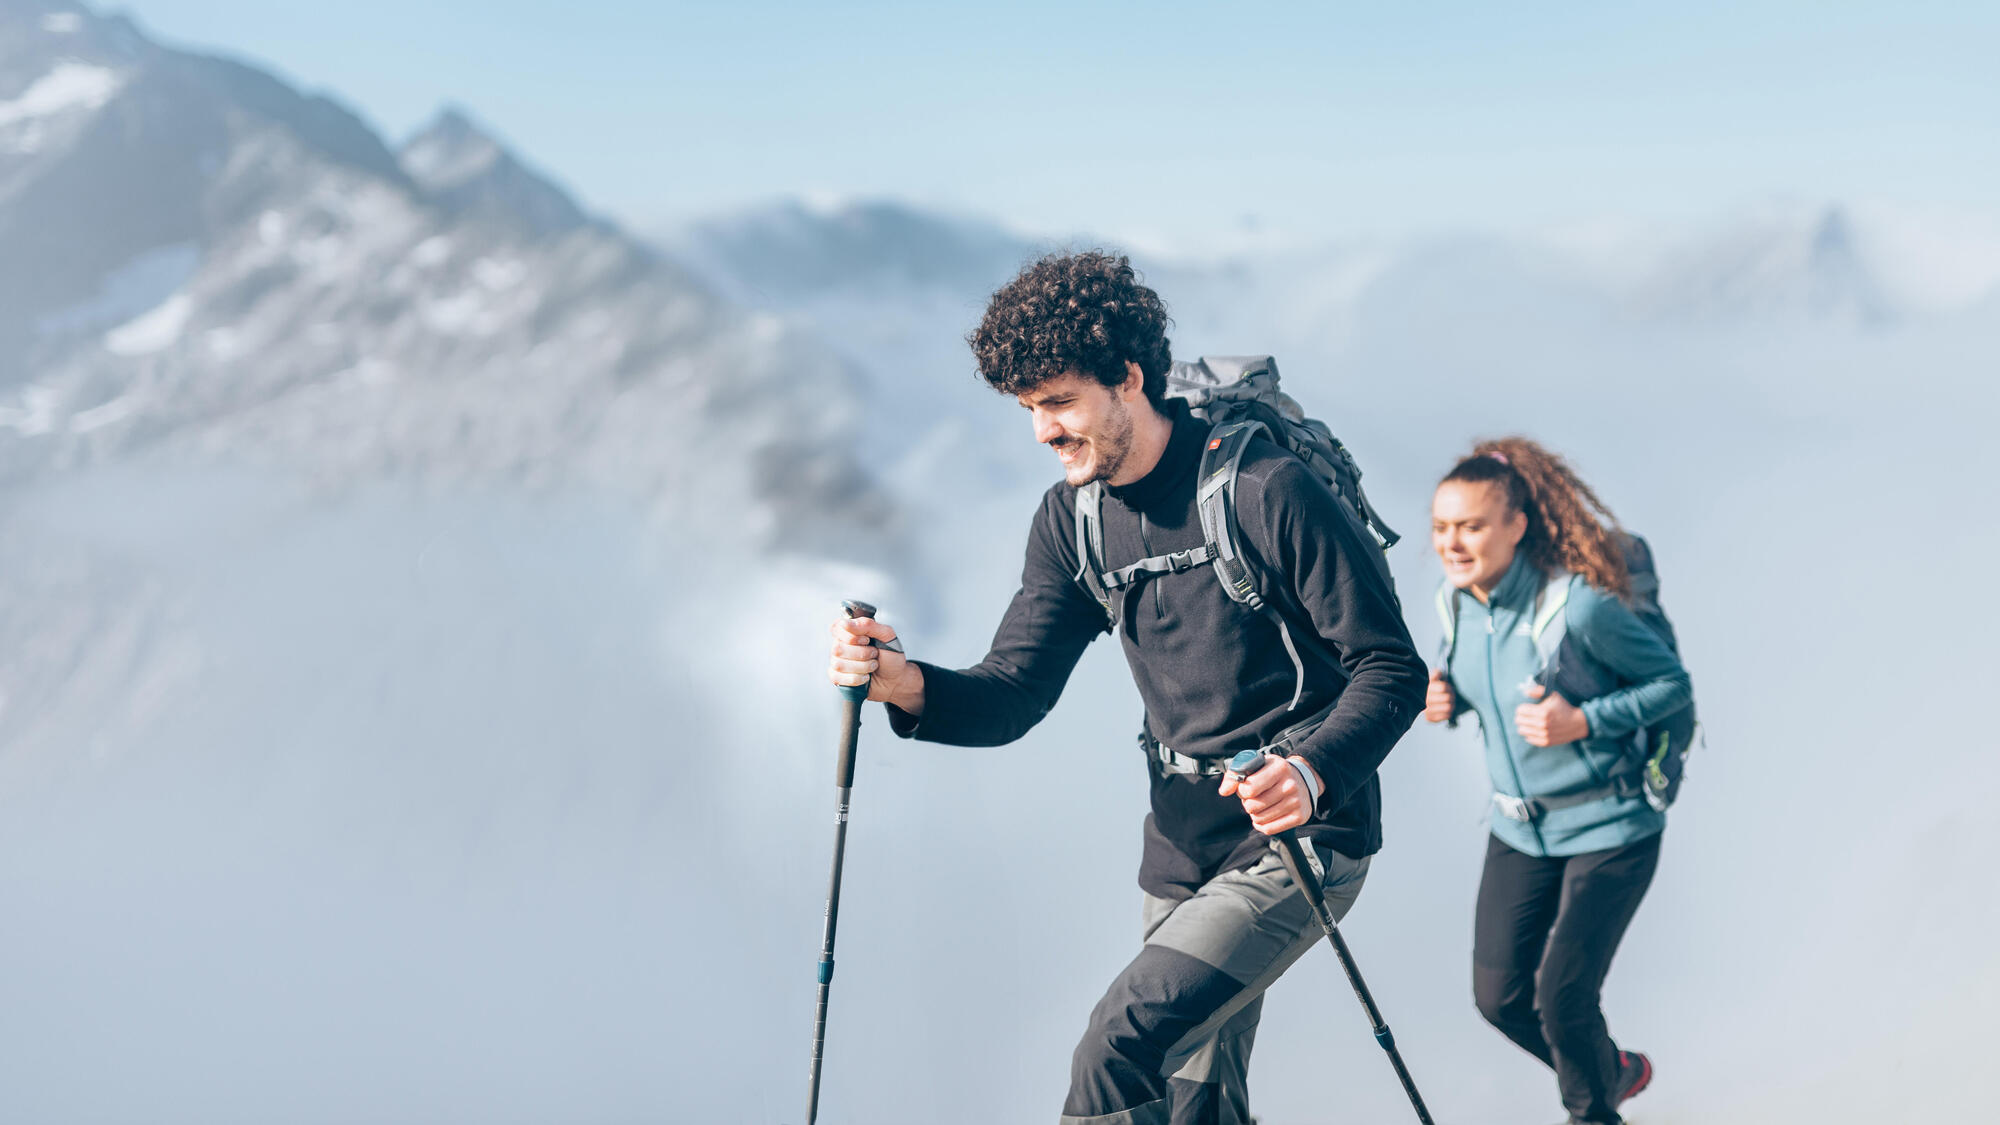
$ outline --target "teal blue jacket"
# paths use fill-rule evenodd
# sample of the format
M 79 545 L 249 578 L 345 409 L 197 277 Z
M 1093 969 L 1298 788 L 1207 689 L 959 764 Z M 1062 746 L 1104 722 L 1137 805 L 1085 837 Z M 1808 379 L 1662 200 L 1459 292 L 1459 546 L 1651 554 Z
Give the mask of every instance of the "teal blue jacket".
M 1441 611 L 1457 614 L 1446 670 L 1460 709 L 1476 713 L 1484 739 L 1489 776 L 1496 793 L 1509 797 L 1559 797 L 1609 785 L 1616 776 L 1639 769 L 1642 755 L 1632 735 L 1642 727 L 1679 711 L 1692 701 L 1691 680 L 1672 649 L 1614 595 L 1574 581 L 1562 613 L 1574 650 L 1610 674 L 1602 679 L 1622 686 L 1606 694 L 1578 702 L 1591 731 L 1582 741 L 1551 747 L 1533 747 L 1522 738 L 1514 723 L 1514 709 L 1530 700 L 1523 690 L 1542 668 L 1533 629 L 1538 597 L 1548 582 L 1524 556 L 1519 555 L 1484 605 L 1470 593 L 1443 586 L 1438 597 Z M 1663 830 L 1666 816 L 1636 794 L 1546 811 L 1532 823 L 1509 819 L 1496 809 L 1490 817 L 1491 833 L 1516 850 L 1535 856 L 1566 856 L 1628 845 Z

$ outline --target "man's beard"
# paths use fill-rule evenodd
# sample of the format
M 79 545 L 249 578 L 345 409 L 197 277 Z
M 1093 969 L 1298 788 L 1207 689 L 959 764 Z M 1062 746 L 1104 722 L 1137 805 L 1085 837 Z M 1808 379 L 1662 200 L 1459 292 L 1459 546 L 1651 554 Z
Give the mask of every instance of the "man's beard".
M 1121 469 L 1130 455 L 1134 430 L 1130 412 L 1123 403 L 1114 400 L 1112 413 L 1107 414 L 1099 432 L 1088 441 L 1092 456 L 1090 474 L 1087 479 L 1074 483 L 1078 487 L 1097 481 L 1110 481 Z

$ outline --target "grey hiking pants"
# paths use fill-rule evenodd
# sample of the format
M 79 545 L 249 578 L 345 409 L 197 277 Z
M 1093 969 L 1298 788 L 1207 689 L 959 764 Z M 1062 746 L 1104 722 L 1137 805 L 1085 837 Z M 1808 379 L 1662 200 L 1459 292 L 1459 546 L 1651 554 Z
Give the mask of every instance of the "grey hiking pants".
M 1091 1016 L 1090 1026 L 1073 1054 L 1072 1080 L 1060 1125 L 1244 1125 L 1248 1124 L 1247 1069 L 1264 990 L 1324 936 L 1275 850 L 1249 869 L 1218 875 L 1183 902 L 1146 896 L 1143 949 L 1113 982 Z M 1336 919 L 1344 917 L 1360 892 L 1370 863 L 1318 848 L 1324 871 L 1325 898 Z

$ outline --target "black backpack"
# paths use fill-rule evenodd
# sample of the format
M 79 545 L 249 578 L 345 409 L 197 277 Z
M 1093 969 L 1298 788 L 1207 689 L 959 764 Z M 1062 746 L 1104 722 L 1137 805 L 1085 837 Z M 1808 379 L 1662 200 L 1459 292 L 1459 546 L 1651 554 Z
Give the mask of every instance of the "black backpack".
M 1077 580 L 1103 608 L 1114 628 L 1119 617 L 1116 594 L 1144 574 L 1175 573 L 1210 564 L 1230 599 L 1269 616 L 1277 625 L 1299 678 L 1290 707 L 1296 707 L 1303 689 L 1304 667 L 1290 626 L 1265 597 L 1240 548 L 1235 516 L 1235 491 L 1240 463 L 1250 440 L 1259 435 L 1294 454 L 1330 486 L 1346 513 L 1371 535 L 1382 551 L 1369 552 L 1393 591 L 1384 552 L 1401 538 L 1379 518 L 1360 487 L 1362 472 L 1346 448 L 1324 423 L 1307 417 L 1295 401 L 1280 390 L 1276 361 L 1270 356 L 1205 357 L 1193 363 L 1173 363 L 1167 375 L 1167 396 L 1186 400 L 1193 414 L 1211 427 L 1198 472 L 1198 508 L 1205 538 L 1201 548 L 1146 558 L 1115 571 L 1104 570 L 1101 516 L 1102 484 L 1096 481 L 1077 489 L 1076 529 L 1080 567 Z M 1339 665 L 1309 627 L 1304 633 L 1305 642 L 1339 674 Z

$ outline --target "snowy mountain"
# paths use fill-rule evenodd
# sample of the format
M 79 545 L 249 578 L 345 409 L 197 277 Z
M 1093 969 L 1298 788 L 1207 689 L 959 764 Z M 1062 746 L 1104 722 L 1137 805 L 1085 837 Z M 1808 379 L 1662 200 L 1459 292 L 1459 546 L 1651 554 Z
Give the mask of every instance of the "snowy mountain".
M 220 458 L 300 472 L 329 483 L 406 478 L 440 482 L 578 483 L 624 491 L 743 530 L 748 541 L 810 546 L 829 522 L 852 516 L 886 529 L 889 513 L 875 484 L 843 447 L 838 428 L 857 409 L 851 371 L 771 318 L 732 307 L 661 255 L 595 219 L 457 111 L 448 111 L 395 153 L 337 102 L 300 94 L 249 65 L 158 48 L 123 19 L 16 0 L 0 24 L 0 479 L 20 480 L 139 453 L 194 464 Z
M 41 966 L 9 992 L 19 1018 L 0 1030 L 0 1119 L 40 1121 L 413 1120 L 433 1111 L 483 1120 L 604 1118 L 650 1100 L 670 1120 L 676 1084 L 615 1080 L 536 1095 L 479 1074 L 576 1073 L 614 1056 L 575 1031 L 599 1004 L 526 986 L 521 938 L 543 927 L 551 969 L 593 945 L 589 975 L 632 983 L 629 957 L 675 959 L 686 891 L 660 856 L 698 856 L 731 837 L 694 784 L 720 754 L 804 755 L 799 732 L 829 696 L 817 657 L 836 595 L 896 592 L 906 520 L 857 426 L 865 388 L 854 366 L 774 314 L 741 307 L 586 209 L 456 110 L 395 149 L 334 99 L 301 93 L 249 64 L 159 47 L 128 20 L 69 4 L 0 0 L 0 904 L 24 925 L 0 932 L 0 964 Z M 349 1093 L 298 1101 L 335 1056 L 357 1077 Z M 620 898 L 642 922 L 625 939 L 585 936 Z M 458 989 L 521 1008 L 472 1031 Z M 349 1022 L 403 1009 L 436 1013 L 364 1033 Z M 432 1035 L 459 1044 L 448 1060 L 415 1046 Z M 388 1073 L 427 1053 L 433 1057 L 407 1082 Z M 505 1061 L 525 1042 L 538 1062 Z

